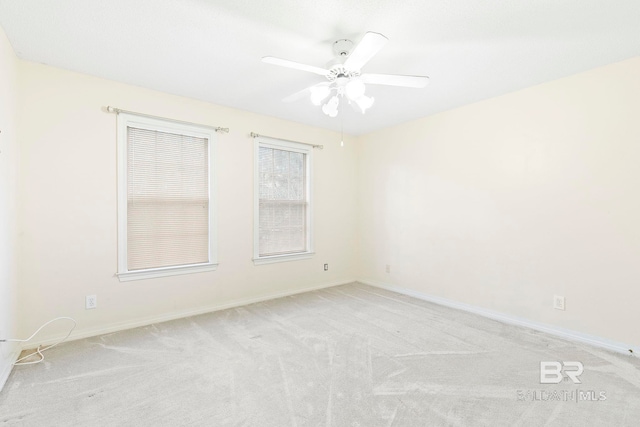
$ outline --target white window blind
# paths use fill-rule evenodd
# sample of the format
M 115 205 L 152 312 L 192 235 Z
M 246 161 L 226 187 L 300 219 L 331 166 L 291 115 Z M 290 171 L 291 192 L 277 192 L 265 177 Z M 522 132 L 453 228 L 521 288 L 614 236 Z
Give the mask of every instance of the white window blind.
M 256 153 L 256 194 L 257 214 L 255 243 L 256 247 L 255 262 L 266 259 L 274 260 L 297 259 L 298 255 L 311 253 L 310 200 L 310 146 L 260 137 L 257 142 Z
M 118 119 L 119 132 L 118 141 L 119 198 L 118 225 L 119 234 L 118 277 L 122 280 L 133 280 L 212 270 L 216 268 L 214 199 L 212 162 L 213 150 L 213 130 L 174 122 L 131 115 L 120 113 Z
M 128 153 L 127 184 L 127 238 L 128 270 L 134 270 L 209 262 L 209 200 L 208 139 L 132 127 L 127 127 Z

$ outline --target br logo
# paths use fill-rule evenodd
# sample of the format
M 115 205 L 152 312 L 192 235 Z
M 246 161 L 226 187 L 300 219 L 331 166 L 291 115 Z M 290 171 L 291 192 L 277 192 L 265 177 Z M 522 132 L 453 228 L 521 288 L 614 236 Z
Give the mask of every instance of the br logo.
M 581 382 L 578 377 L 583 373 L 584 369 L 582 362 L 572 361 L 566 361 L 562 362 L 552 361 L 540 361 L 540 384 L 558 384 L 565 378 L 571 379 L 574 384 L 580 384 Z

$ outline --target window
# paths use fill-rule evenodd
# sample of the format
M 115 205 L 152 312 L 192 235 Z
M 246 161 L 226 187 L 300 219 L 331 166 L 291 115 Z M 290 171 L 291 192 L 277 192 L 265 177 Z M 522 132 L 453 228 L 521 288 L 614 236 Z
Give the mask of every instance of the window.
M 255 209 L 254 218 L 254 264 L 260 264 L 309 258 L 313 255 L 312 241 L 311 200 L 311 167 L 312 147 L 304 144 L 262 137 L 255 137 L 254 174 L 255 179 L 254 202 Z
M 214 130 L 198 126 L 120 113 L 118 117 L 118 276 L 120 280 L 133 280 L 213 270 L 217 267 L 214 210 L 215 205 L 213 176 Z

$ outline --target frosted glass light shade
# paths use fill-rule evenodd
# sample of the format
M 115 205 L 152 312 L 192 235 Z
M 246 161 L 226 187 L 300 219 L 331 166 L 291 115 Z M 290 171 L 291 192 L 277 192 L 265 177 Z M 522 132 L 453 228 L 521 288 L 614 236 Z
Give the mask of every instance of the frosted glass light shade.
M 374 98 L 372 97 L 368 97 L 364 95 L 355 100 L 355 101 L 362 113 L 364 114 L 366 110 L 372 106 L 374 102 Z
M 330 88 L 327 86 L 315 86 L 310 89 L 311 93 L 311 101 L 314 105 L 319 106 L 324 99 L 330 94 Z
M 354 101 L 365 95 L 365 84 L 359 79 L 353 79 L 346 84 L 345 91 L 346 95 L 350 100 Z
M 322 108 L 322 111 L 327 115 L 332 118 L 337 116 L 338 110 L 339 100 L 337 96 L 333 96 Z

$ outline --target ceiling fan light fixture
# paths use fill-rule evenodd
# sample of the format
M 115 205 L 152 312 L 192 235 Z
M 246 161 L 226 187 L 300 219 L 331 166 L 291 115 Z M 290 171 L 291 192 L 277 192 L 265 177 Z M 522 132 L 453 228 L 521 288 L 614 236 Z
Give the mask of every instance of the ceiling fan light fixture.
M 325 81 L 299 91 L 283 99 L 284 102 L 292 102 L 310 95 L 310 101 L 317 106 L 321 106 L 323 113 L 330 117 L 337 117 L 340 100 L 345 101 L 364 114 L 374 104 L 374 98 L 365 95 L 367 84 L 415 88 L 423 88 L 427 85 L 429 78 L 424 76 L 361 73 L 362 68 L 369 62 L 388 41 L 384 35 L 373 32 L 367 32 L 355 46 L 349 39 L 341 39 L 335 42 L 333 47 L 337 58 L 324 68 L 322 68 L 284 59 L 269 56 L 263 57 L 262 62 L 312 73 L 325 77 Z
M 324 85 L 322 86 L 315 86 L 310 89 L 311 93 L 310 98 L 312 103 L 317 106 L 320 106 L 323 100 L 324 100 L 329 96 L 331 91 L 329 87 Z

